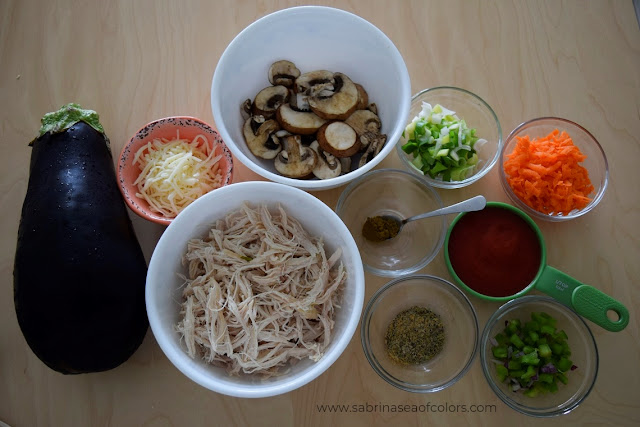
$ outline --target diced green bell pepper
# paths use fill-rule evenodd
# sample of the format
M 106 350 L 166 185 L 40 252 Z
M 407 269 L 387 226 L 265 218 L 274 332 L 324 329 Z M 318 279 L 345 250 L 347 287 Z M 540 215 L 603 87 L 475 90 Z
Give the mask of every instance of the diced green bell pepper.
M 500 382 L 504 382 L 506 379 L 509 373 L 507 368 L 502 365 L 496 365 L 496 371 L 498 378 Z

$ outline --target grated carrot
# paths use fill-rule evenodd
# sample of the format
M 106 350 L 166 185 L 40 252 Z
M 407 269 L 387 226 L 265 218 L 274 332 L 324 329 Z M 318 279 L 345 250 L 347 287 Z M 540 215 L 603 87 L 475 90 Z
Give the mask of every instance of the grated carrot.
M 580 163 L 587 158 L 575 145 L 567 132 L 556 129 L 544 137 L 531 140 L 529 136 L 517 137 L 517 143 L 512 153 L 505 155 L 507 159 L 504 163 L 504 170 L 507 176 L 507 181 L 514 193 L 525 203 L 532 208 L 545 214 L 568 214 L 572 211 L 582 209 L 588 205 L 591 200 L 588 196 L 594 189 L 588 176 L 588 172 Z

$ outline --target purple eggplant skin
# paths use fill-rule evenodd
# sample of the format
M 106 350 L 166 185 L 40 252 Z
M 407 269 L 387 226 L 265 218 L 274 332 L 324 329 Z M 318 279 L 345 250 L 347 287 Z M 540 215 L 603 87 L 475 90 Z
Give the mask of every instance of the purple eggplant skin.
M 28 187 L 22 210 L 14 266 L 14 302 L 19 325 L 28 344 L 37 357 L 53 370 L 66 374 L 74 374 L 104 371 L 117 367 L 128 359 L 140 345 L 148 328 L 144 297 L 147 266 L 118 187 L 111 153 L 106 136 L 81 121 L 59 133 L 47 133 L 33 141 Z

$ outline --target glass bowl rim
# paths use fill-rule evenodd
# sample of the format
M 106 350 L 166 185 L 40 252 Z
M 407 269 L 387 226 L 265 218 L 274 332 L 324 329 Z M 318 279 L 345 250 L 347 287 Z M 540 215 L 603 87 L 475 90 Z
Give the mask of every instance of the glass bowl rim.
M 553 222 L 562 222 L 577 218 L 593 210 L 600 202 L 604 196 L 609 183 L 609 168 L 606 154 L 599 142 L 588 130 L 579 124 L 571 120 L 559 117 L 551 116 L 544 116 L 535 118 L 522 122 L 511 131 L 505 140 L 499 155 L 499 174 L 500 182 L 509 199 L 528 214 L 535 218 L 546 221 Z M 581 210 L 573 214 L 563 216 L 544 214 L 532 208 L 525 203 L 515 194 L 506 181 L 506 174 L 503 166 L 506 148 L 509 142 L 514 138 L 516 134 L 522 130 L 545 122 L 557 122 L 577 128 L 586 135 L 587 139 L 595 143 L 596 151 L 600 153 L 604 162 L 605 169 L 602 188 L 596 195 L 591 203 Z
M 437 86 L 423 89 L 418 92 L 411 97 L 411 104 L 425 94 L 438 91 L 450 91 L 462 93 L 476 99 L 490 114 L 494 120 L 497 128 L 498 138 L 496 152 L 491 160 L 482 170 L 468 178 L 460 181 L 453 181 L 449 182 L 433 179 L 414 168 L 401 147 L 401 138 L 396 143 L 396 149 L 398 156 L 405 167 L 406 167 L 415 175 L 426 181 L 431 185 L 438 188 L 449 189 L 455 189 L 465 187 L 472 184 L 480 179 L 488 173 L 494 167 L 497 162 L 505 142 L 502 135 L 502 128 L 496 113 L 490 105 L 482 98 L 469 90 L 453 86 Z M 414 118 L 409 117 L 410 121 Z
M 388 282 L 375 292 L 367 304 L 363 312 L 360 334 L 364 354 L 373 370 L 385 381 L 395 387 L 405 391 L 417 393 L 428 393 L 437 392 L 447 388 L 460 380 L 470 369 L 479 351 L 480 343 L 480 331 L 478 319 L 475 308 L 470 300 L 465 293 L 452 283 L 443 278 L 427 274 L 419 274 L 396 278 Z M 372 316 L 376 309 L 380 298 L 397 285 L 407 281 L 416 280 L 427 280 L 435 282 L 449 290 L 454 294 L 461 297 L 461 301 L 465 302 L 469 312 L 473 320 L 473 326 L 475 330 L 475 338 L 472 350 L 464 365 L 454 377 L 443 383 L 432 387 L 426 388 L 396 379 L 379 366 L 371 349 L 369 335 L 369 328 Z
M 480 357 L 482 370 L 486 380 L 495 395 L 505 404 L 516 411 L 522 414 L 538 418 L 549 418 L 567 414 L 575 409 L 587 398 L 594 387 L 597 379 L 599 368 L 599 355 L 596 341 L 591 330 L 582 317 L 569 308 L 549 296 L 537 295 L 528 295 L 513 299 L 500 306 L 490 317 L 483 330 L 480 340 Z M 509 398 L 497 385 L 488 369 L 490 365 L 485 355 L 485 350 L 490 339 L 489 335 L 493 326 L 497 323 L 498 319 L 510 308 L 524 305 L 529 303 L 542 303 L 549 304 L 562 311 L 568 316 L 574 318 L 578 324 L 584 327 L 586 337 L 589 342 L 593 344 L 594 354 L 594 368 L 593 379 L 581 397 L 568 407 L 545 412 L 536 412 L 528 410 L 526 406 L 520 404 Z

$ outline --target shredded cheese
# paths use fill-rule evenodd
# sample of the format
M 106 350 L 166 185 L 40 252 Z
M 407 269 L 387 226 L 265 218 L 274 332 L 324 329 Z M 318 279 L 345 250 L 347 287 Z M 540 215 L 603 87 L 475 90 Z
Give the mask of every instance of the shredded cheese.
M 154 139 L 142 147 L 136 152 L 133 160 L 134 164 L 138 163 L 141 172 L 134 183 L 138 189 L 137 196 L 147 201 L 151 210 L 169 218 L 175 217 L 185 208 L 199 197 L 221 186 L 222 178 L 219 168 L 220 155 L 215 156 L 215 149 L 210 148 L 205 136 L 201 134 L 197 135 L 192 141 L 181 139 L 178 131 L 176 139 Z

